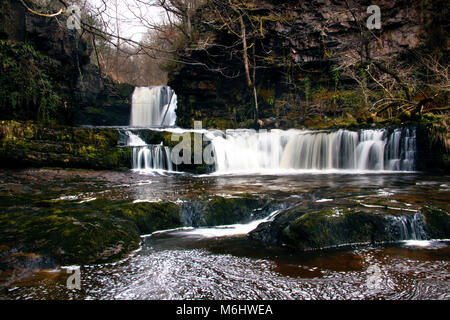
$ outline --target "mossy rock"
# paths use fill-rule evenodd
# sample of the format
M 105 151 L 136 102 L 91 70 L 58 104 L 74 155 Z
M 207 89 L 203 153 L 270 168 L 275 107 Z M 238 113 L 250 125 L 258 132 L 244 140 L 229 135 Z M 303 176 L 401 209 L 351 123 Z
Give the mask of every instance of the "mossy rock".
M 120 211 L 134 220 L 139 230 L 140 234 L 150 234 L 157 231 L 182 227 L 180 210 L 180 206 L 176 204 L 168 202 L 162 202 L 160 203 L 141 203 L 130 205 L 129 207 L 121 208 Z
M 28 166 L 39 167 L 51 167 L 122 170 L 130 168 L 132 161 L 132 152 L 130 148 L 118 148 L 120 136 L 116 129 L 102 129 L 78 128 L 59 126 L 46 126 L 32 122 L 0 121 L 0 161 L 3 166 L 14 167 Z
M 272 245 L 282 245 L 298 250 L 305 250 L 320 249 L 345 245 L 391 243 L 404 240 L 405 233 L 413 239 L 413 235 L 419 233 L 425 239 L 448 239 L 450 235 L 450 217 L 448 212 L 438 208 L 424 207 L 419 214 L 401 213 L 386 213 L 355 208 L 312 208 L 299 205 L 284 211 L 277 216 L 273 222 L 264 223 L 251 233 L 249 238 Z M 412 223 L 414 220 L 414 228 Z
M 391 241 L 396 240 L 386 231 L 386 224 L 385 220 L 382 216 L 360 212 L 349 209 L 337 209 L 326 209 L 322 211 L 309 212 L 296 219 L 287 227 L 283 231 L 281 237 L 282 241 L 288 243 L 289 245 L 301 250 L 324 248 L 354 243 L 374 243 L 384 241 Z
M 97 200 L 86 203 L 80 203 L 72 201 L 44 201 L 40 200 L 36 203 L 37 207 L 23 208 L 18 205 L 6 207 L 0 215 L 0 244 L 27 253 L 35 253 L 46 257 L 56 264 L 91 264 L 117 261 L 139 247 L 140 235 L 152 233 L 158 230 L 172 229 L 182 226 L 180 215 L 180 207 L 171 203 L 128 203 L 124 201 L 113 201 Z
M 430 238 L 435 239 L 450 239 L 450 214 L 442 209 L 430 206 L 426 206 L 422 208 L 421 212 L 424 216 L 425 222 L 425 229 Z
M 217 197 L 210 200 L 204 210 L 204 224 L 207 226 L 211 226 L 228 225 L 249 222 L 258 218 L 264 218 L 264 215 L 268 215 L 269 210 L 265 210 L 270 205 L 270 201 L 248 195 L 240 197 L 232 198 Z

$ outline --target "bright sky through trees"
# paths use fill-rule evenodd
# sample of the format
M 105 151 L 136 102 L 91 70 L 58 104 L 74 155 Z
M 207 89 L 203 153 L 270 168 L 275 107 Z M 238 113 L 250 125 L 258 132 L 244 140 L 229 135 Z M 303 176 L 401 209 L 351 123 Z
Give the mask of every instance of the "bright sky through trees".
M 94 9 L 94 11 L 101 14 L 103 18 L 108 24 L 109 32 L 117 35 L 116 16 L 120 22 L 119 25 L 119 32 L 122 37 L 129 38 L 135 41 L 140 41 L 144 35 L 148 32 L 148 27 L 144 25 L 142 18 L 152 23 L 156 23 L 161 22 L 164 18 L 164 11 L 156 6 L 151 6 L 142 4 L 142 1 L 136 0 L 87 0 Z

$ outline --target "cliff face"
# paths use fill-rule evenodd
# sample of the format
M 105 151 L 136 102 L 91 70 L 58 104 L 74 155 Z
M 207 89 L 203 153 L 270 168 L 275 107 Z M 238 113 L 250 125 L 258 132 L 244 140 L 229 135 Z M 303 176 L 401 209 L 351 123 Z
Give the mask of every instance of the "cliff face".
M 363 103 L 363 97 L 354 92 L 358 85 L 354 80 L 340 72 L 344 63 L 360 59 L 375 60 L 382 64 L 393 59 L 404 59 L 405 63 L 414 63 L 414 57 L 410 52 L 437 48 L 448 53 L 448 22 L 444 22 L 449 3 L 445 1 L 367 1 L 288 1 L 267 0 L 244 2 L 245 22 L 250 67 L 259 98 L 259 119 L 272 118 L 273 125 L 285 127 L 300 126 L 315 116 L 323 117 L 335 117 Z M 242 27 L 233 23 L 233 19 L 227 20 L 226 6 L 222 8 L 213 7 L 209 2 L 197 10 L 193 25 L 200 31 L 192 36 L 187 47 L 179 50 L 180 59 L 189 63 L 176 65 L 170 75 L 169 85 L 177 92 L 179 99 L 179 124 L 191 128 L 193 119 L 204 121 L 204 125 L 211 127 L 246 126 L 253 117 L 253 92 L 247 84 L 244 67 L 243 47 L 235 44 L 241 40 Z M 373 3 L 381 8 L 382 30 L 368 30 L 366 23 L 371 14 L 367 14 L 367 9 Z M 315 114 L 310 109 L 320 110 Z
M 61 126 L 40 125 L 30 122 L 0 121 L 0 167 L 14 168 L 19 167 L 43 167 L 80 168 L 103 170 L 125 170 L 131 168 L 132 158 L 131 148 L 118 148 L 120 137 L 118 130 L 105 128 L 100 129 L 80 128 Z
M 0 99 L 1 120 L 49 120 L 71 125 L 127 125 L 129 121 L 131 98 L 133 87 L 125 84 L 120 85 L 109 79 L 100 76 L 98 68 L 91 63 L 92 46 L 88 37 L 81 38 L 79 33 L 66 27 L 66 16 L 62 15 L 55 18 L 48 18 L 35 15 L 27 11 L 19 1 L 11 0 L 3 0 L 0 4 L 0 33 L 1 49 L 0 56 L 2 76 L 0 80 L 0 91 L 3 99 Z M 42 116 L 42 109 L 47 111 Z
M 0 3 L 0 38 L 22 42 L 26 42 L 33 45 L 37 50 L 44 53 L 50 57 L 63 63 L 63 68 L 68 68 L 75 69 L 77 60 L 82 67 L 89 62 L 90 52 L 91 50 L 85 41 L 78 41 L 79 37 L 76 32 L 68 30 L 65 26 L 65 20 L 61 19 L 60 21 L 35 15 L 27 11 L 19 1 L 5 0 Z

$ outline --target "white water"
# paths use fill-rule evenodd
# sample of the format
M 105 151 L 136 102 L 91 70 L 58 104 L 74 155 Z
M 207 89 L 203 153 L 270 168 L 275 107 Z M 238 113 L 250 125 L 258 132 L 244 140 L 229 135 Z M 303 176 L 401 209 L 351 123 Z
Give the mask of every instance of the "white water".
M 185 132 L 195 132 L 203 134 L 210 140 L 214 150 L 214 154 L 216 174 L 271 174 L 326 173 L 352 173 L 410 171 L 415 171 L 416 145 L 416 130 L 409 128 L 400 128 L 392 131 L 384 130 L 366 130 L 354 131 L 342 130 L 330 132 L 321 131 L 281 130 L 263 131 L 245 130 L 210 131 L 202 130 L 184 130 L 177 128 L 163 130 L 179 134 Z M 128 131 L 129 139 L 128 145 L 134 147 L 134 169 L 141 171 L 151 171 L 160 170 L 173 171 L 173 165 L 171 161 L 171 150 L 163 145 L 156 145 L 148 146 L 142 139 Z M 163 129 L 154 129 L 158 131 Z
M 173 165 L 171 160 L 171 155 L 170 148 L 162 145 L 149 145 L 138 136 L 129 131 L 125 132 L 128 136 L 128 146 L 133 147 L 133 169 L 137 171 L 143 172 L 154 171 L 166 171 L 170 172 L 173 171 Z
M 318 172 L 334 172 L 349 171 L 353 172 L 380 171 L 415 171 L 416 138 L 414 129 L 403 128 L 395 130 L 390 136 L 386 130 L 362 130 L 358 132 L 343 130 L 328 132 L 291 130 L 287 131 L 275 130 L 268 132 L 257 132 L 249 130 L 229 130 L 223 135 L 217 136 L 211 140 L 215 151 L 216 169 L 219 174 L 241 173 L 305 171 Z
M 130 125 L 133 127 L 168 127 L 175 126 L 176 122 L 177 97 L 174 91 L 169 86 L 159 86 L 155 87 L 136 87 L 132 99 L 132 108 Z
M 278 215 L 280 211 L 276 210 L 267 217 L 263 219 L 253 221 L 246 224 L 238 224 L 221 226 L 205 228 L 183 228 L 175 230 L 169 230 L 165 232 L 157 232 L 160 233 L 168 233 L 175 234 L 179 236 L 211 238 L 228 237 L 233 236 L 246 235 L 253 231 L 260 225 L 263 223 L 272 221 Z

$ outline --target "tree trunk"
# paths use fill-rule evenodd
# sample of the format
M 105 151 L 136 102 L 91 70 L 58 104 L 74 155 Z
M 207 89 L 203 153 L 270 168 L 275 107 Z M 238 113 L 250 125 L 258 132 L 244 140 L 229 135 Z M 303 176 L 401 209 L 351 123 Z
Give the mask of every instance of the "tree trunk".
M 246 32 L 246 28 L 244 20 L 242 16 L 243 15 L 239 15 L 239 20 L 241 28 L 241 36 L 243 43 L 243 53 L 244 63 L 246 74 L 248 86 L 252 88 L 253 84 L 251 80 L 248 53 L 248 49 Z

